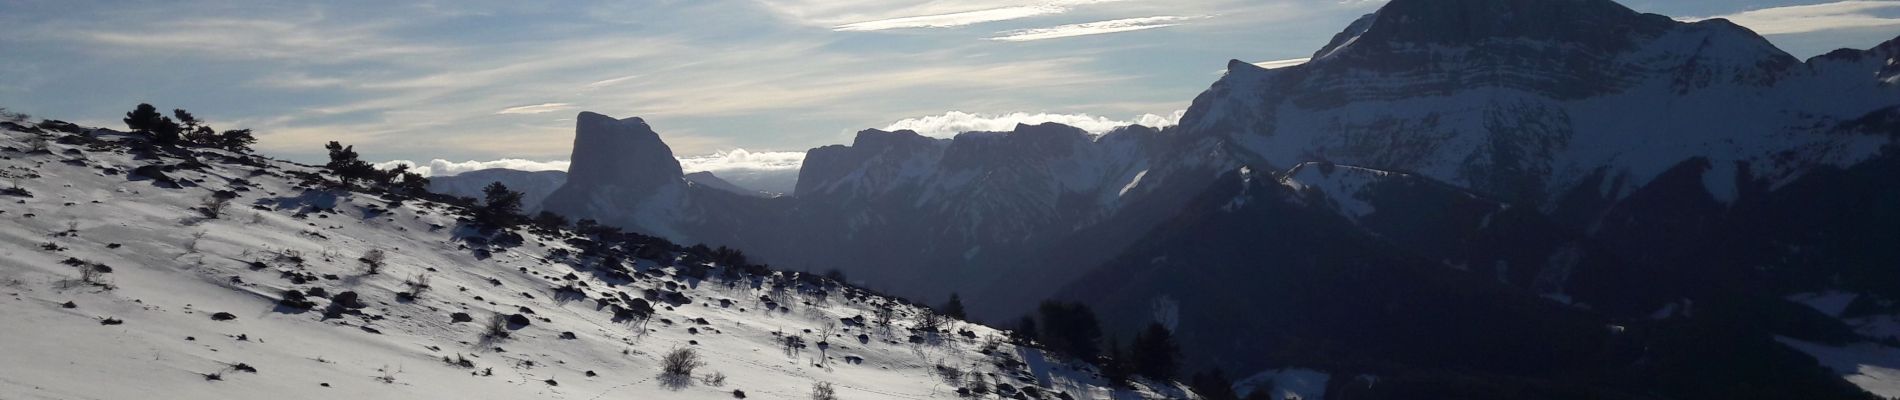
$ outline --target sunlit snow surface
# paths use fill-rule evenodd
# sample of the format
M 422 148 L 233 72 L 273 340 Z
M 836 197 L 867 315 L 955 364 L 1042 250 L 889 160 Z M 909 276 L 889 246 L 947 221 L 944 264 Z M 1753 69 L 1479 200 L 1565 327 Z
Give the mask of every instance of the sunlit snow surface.
M 956 387 L 935 372 L 938 364 L 986 372 L 992 383 L 1041 387 L 1085 398 L 1110 398 L 1100 381 L 1036 351 L 1003 344 L 994 352 L 1026 362 L 1021 372 L 1001 369 L 979 349 L 1002 331 L 960 322 L 953 331 L 970 330 L 977 340 L 950 333 L 911 345 L 906 317 L 893 329 L 835 326 L 834 336 L 820 340 L 817 333 L 843 318 L 871 314 L 868 305 L 834 296 L 823 302 L 787 301 L 788 312 L 762 311 L 762 290 L 666 275 L 615 287 L 594 277 L 583 262 L 549 258 L 551 250 L 574 250 L 562 239 L 521 231 L 526 243 L 480 259 L 463 245 L 455 216 L 444 205 L 414 200 L 394 207 L 382 196 L 298 188 L 288 172 L 314 169 L 270 160 L 262 175 L 212 154 L 200 155 L 209 168 L 168 173 L 188 183 L 182 188 L 161 188 L 149 180 L 128 180 L 126 172 L 142 165 L 180 160 L 135 159 L 115 146 L 98 151 L 54 143 L 50 153 L 24 154 L 26 133 L 0 129 L 0 171 L 33 197 L 0 196 L 0 399 L 134 399 L 138 398 L 249 399 L 465 398 L 474 399 L 731 399 L 736 388 L 754 399 L 807 398 L 815 382 L 831 382 L 842 399 L 957 398 Z M 613 320 L 592 300 L 668 285 L 677 284 L 692 303 L 660 311 L 643 327 Z M 275 304 L 285 289 L 320 288 L 331 292 L 356 291 L 368 305 L 363 315 L 324 320 L 321 311 L 283 312 Z M 670 349 L 694 347 L 707 358 L 700 375 L 718 372 L 728 377 L 723 386 L 658 379 L 658 358 Z M 494 313 L 524 313 L 534 322 L 504 340 L 483 342 L 481 322 Z M 192 209 L 215 190 L 233 189 L 238 178 L 251 182 L 220 219 L 204 219 Z M 69 258 L 110 266 L 111 290 L 75 283 L 78 269 L 61 263 Z M 273 258 L 286 250 L 302 252 L 309 274 L 336 276 L 302 285 L 286 279 L 297 268 Z M 373 248 L 388 251 L 387 268 L 368 276 L 357 258 Z M 418 273 L 429 276 L 431 287 L 413 302 L 396 299 Z M 1184 396 L 1181 388 L 1123 390 L 1113 396 Z M 804 336 L 812 346 L 787 354 L 775 333 Z M 573 282 L 588 298 L 558 300 L 554 289 Z M 473 361 L 472 370 L 443 362 L 459 356 Z M 468 312 L 477 322 L 451 323 L 454 312 Z M 650 260 L 639 260 L 635 270 L 662 269 Z M 296 213 L 334 204 L 333 212 Z M 256 369 L 254 374 L 233 369 L 239 362 Z M 232 313 L 234 320 L 213 321 L 219 312 Z M 107 317 L 124 323 L 104 326 Z

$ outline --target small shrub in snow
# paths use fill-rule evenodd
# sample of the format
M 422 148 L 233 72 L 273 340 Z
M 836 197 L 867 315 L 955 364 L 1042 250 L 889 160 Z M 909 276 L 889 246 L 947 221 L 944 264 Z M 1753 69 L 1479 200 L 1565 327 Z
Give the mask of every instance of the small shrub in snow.
M 201 201 L 197 210 L 207 219 L 219 219 L 224 213 L 230 203 L 231 199 L 227 197 L 213 195 L 204 197 Z
M 827 382 L 818 382 L 813 385 L 811 396 L 811 400 L 838 400 L 833 385 Z
M 691 348 L 676 348 L 664 356 L 661 363 L 662 369 L 662 374 L 674 377 L 690 377 L 696 368 L 705 365 L 697 351 Z
M 195 231 L 191 233 L 185 247 L 189 251 L 194 253 L 198 251 L 198 246 L 203 237 L 207 235 L 207 231 L 199 230 L 201 231 Z
M 386 364 L 384 367 L 378 370 L 381 374 L 375 379 L 386 384 L 394 384 L 397 380 L 397 375 L 402 372 L 400 369 L 390 369 Z
M 724 386 L 727 376 L 721 372 L 713 372 L 702 377 L 701 382 L 707 386 L 716 387 Z
M 381 249 L 373 249 L 364 253 L 358 260 L 364 264 L 366 274 L 373 275 L 379 274 L 385 262 L 387 256 L 385 251 Z
M 446 364 L 472 370 L 475 366 L 472 360 L 467 359 L 463 354 L 457 353 L 453 359 L 447 356 L 443 356 L 442 360 Z
M 411 299 L 419 298 L 421 294 L 430 287 L 430 280 L 428 275 L 422 273 L 418 273 L 403 283 L 409 288 L 403 295 Z
M 31 134 L 26 138 L 26 142 L 29 152 L 36 153 L 49 152 L 50 142 L 46 136 L 41 134 Z
M 505 314 L 495 313 L 490 318 L 484 326 L 483 338 L 487 340 L 493 340 L 506 339 L 509 335 L 508 324 L 509 326 L 509 316 Z

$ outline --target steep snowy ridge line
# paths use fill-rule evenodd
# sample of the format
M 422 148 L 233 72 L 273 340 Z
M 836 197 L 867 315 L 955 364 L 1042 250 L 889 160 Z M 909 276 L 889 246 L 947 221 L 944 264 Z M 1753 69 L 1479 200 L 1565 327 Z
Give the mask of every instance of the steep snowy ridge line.
M 915 316 L 927 311 L 855 289 L 786 273 L 752 274 L 719 265 L 688 248 L 595 247 L 593 239 L 568 232 L 525 228 L 484 232 L 461 216 L 460 206 L 394 195 L 346 191 L 332 187 L 320 169 L 219 150 L 142 150 L 142 139 L 105 130 L 52 130 L 8 124 L 0 133 L 0 175 L 21 193 L 0 195 L 0 296 L 0 361 L 0 397 L 9 398 L 576 398 L 732 399 L 735 388 L 757 398 L 804 398 L 815 382 L 835 383 L 842 398 L 959 398 L 934 370 L 937 363 L 984 373 L 988 381 L 1084 397 L 1184 395 L 1186 389 L 1166 385 L 1109 392 L 1089 369 L 1048 364 L 1003 368 L 998 360 L 1045 356 L 1000 340 L 1004 332 L 961 321 L 938 333 L 916 331 Z M 658 357 L 675 348 L 697 349 L 706 363 L 688 380 L 658 379 Z M 873 315 L 873 303 L 893 303 L 899 317 L 891 328 L 842 324 L 841 319 Z M 528 324 L 509 327 L 505 338 L 485 337 L 483 323 L 491 316 L 521 316 Z M 646 322 L 615 321 L 615 309 L 646 303 L 657 309 Z M 810 347 L 787 352 L 777 332 L 805 337 Z M 211 218 L 214 196 L 236 197 Z M 599 255 L 624 253 L 625 264 L 607 265 Z M 729 376 L 721 386 L 701 381 L 714 371 Z M 377 274 L 365 270 L 374 251 L 381 251 Z M 110 273 L 80 274 L 96 265 L 110 266 Z M 703 268 L 712 274 L 703 280 L 688 272 Z M 467 358 L 472 369 L 444 362 Z M 475 321 L 451 321 L 459 311 Z

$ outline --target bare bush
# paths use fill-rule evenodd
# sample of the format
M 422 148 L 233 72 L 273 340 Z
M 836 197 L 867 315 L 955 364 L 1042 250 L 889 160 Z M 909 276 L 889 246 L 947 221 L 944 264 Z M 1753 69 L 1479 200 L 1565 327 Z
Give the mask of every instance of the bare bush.
M 385 263 L 387 255 L 385 251 L 381 249 L 371 249 L 363 254 L 358 260 L 364 264 L 366 274 L 373 275 L 379 274 Z
M 207 219 L 219 219 L 227 208 L 231 200 L 231 198 L 214 195 L 203 197 L 197 210 Z
M 935 371 L 945 383 L 954 386 L 960 386 L 964 379 L 964 372 L 956 367 L 942 364 L 935 365 Z
M 676 348 L 664 356 L 661 363 L 663 375 L 675 377 L 690 377 L 695 368 L 706 365 L 697 351 L 691 348 Z
M 715 372 L 702 376 L 701 381 L 704 384 L 711 387 L 720 387 L 724 385 L 726 380 L 726 375 L 720 372 Z
M 193 253 L 197 252 L 200 241 L 206 236 L 208 232 L 203 230 L 199 230 L 191 233 L 188 241 L 186 245 L 187 250 Z
M 375 379 L 386 384 L 394 384 L 397 380 L 397 375 L 401 373 L 402 369 L 392 369 L 386 365 L 384 367 L 378 370 L 381 374 Z
M 876 306 L 873 312 L 874 320 L 877 325 L 886 327 L 890 326 L 894 319 L 895 315 L 895 308 L 887 301 L 883 301 Z
M 923 310 L 919 313 L 916 327 L 917 329 L 933 333 L 940 332 L 945 324 L 945 318 L 942 316 L 930 310 Z
M 19 123 L 23 123 L 32 118 L 30 114 L 19 112 L 14 112 L 0 107 L 0 118 L 10 122 Z
M 429 276 L 423 273 L 418 273 L 410 279 L 405 280 L 404 284 L 409 288 L 405 293 L 409 298 L 419 298 L 423 292 L 430 288 L 430 280 Z
M 41 152 L 49 152 L 51 142 L 46 135 L 40 134 L 30 134 L 26 139 L 26 143 L 30 152 L 36 153 Z
M 508 324 L 509 324 L 507 315 L 498 312 L 493 314 L 489 320 L 484 325 L 483 339 L 489 341 L 505 339 L 509 336 Z
M 812 400 L 837 400 L 838 398 L 833 385 L 827 382 L 818 382 L 813 385 L 811 396 Z

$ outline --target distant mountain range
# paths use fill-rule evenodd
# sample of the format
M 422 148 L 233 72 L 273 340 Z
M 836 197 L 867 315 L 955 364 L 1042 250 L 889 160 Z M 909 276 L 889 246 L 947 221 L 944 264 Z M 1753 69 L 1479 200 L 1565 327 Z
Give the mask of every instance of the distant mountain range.
M 690 242 L 730 245 L 778 266 L 812 269 L 837 268 L 867 286 L 928 299 L 958 293 L 979 317 L 1000 321 L 1026 311 L 1051 294 L 1096 305 L 1113 332 L 1127 332 L 1158 319 L 1176 329 L 1191 366 L 1250 372 L 1293 366 L 1326 371 L 1333 398 L 1416 398 L 1428 392 L 1451 398 L 1864 398 L 1870 375 L 1853 365 L 1813 359 L 1814 349 L 1862 343 L 1899 344 L 1900 249 L 1900 161 L 1891 150 L 1900 131 L 1900 40 L 1798 60 L 1743 27 L 1718 19 L 1690 23 L 1633 11 L 1608 0 L 1395 0 L 1348 26 L 1304 64 L 1270 70 L 1238 61 L 1191 105 L 1178 127 L 1129 126 L 1100 136 L 1058 124 L 1020 125 L 1010 132 L 971 132 L 939 140 L 904 131 L 865 130 L 851 144 L 811 149 L 790 197 L 756 198 L 688 178 L 646 121 L 581 113 L 570 179 L 546 196 L 545 209 Z M 1848 298 L 1847 307 L 1817 307 L 1807 298 Z

